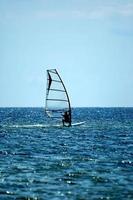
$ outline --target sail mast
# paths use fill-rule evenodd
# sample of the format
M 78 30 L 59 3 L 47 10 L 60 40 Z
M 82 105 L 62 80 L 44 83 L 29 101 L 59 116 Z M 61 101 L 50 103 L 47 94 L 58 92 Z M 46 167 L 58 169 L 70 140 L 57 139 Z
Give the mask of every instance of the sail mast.
M 69 106 L 69 110 L 70 122 L 70 126 L 71 124 L 71 107 L 70 100 L 68 94 L 68 93 L 64 84 L 61 78 L 56 69 L 55 70 L 58 75 L 60 79 L 60 81 L 61 81 L 67 96 Z

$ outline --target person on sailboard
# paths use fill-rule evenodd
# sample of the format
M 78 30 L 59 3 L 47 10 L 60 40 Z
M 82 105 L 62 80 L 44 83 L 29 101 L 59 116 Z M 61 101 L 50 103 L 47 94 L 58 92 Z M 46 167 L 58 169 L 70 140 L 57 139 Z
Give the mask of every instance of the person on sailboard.
M 67 126 L 71 126 L 71 122 L 70 115 L 68 111 L 65 111 L 63 115 L 63 119 L 62 120 L 63 126 L 65 126 L 65 123 L 70 124 Z

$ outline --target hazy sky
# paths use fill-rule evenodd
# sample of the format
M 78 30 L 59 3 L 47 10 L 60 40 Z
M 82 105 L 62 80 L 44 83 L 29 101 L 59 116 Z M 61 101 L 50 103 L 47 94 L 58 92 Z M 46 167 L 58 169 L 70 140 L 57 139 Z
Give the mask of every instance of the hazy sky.
M 44 106 L 45 101 L 46 79 L 46 69 L 51 68 L 57 68 L 67 88 L 71 100 L 72 106 L 126 106 L 133 106 L 133 16 L 133 0 L 54 0 L 0 0 L 0 106 Z

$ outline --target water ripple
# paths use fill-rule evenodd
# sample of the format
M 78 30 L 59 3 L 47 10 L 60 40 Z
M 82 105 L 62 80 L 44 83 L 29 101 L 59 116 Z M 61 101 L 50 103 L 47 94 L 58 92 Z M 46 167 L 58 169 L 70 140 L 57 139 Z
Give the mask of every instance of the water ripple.
M 63 128 L 56 126 L 50 127 L 47 120 L 44 115 L 42 108 L 29 108 L 21 109 L 9 108 L 2 109 L 0 109 L 0 199 L 4 200 L 5 199 L 35 199 L 51 199 L 55 200 L 62 199 L 83 200 L 92 199 L 115 200 L 119 199 L 124 200 L 129 200 L 133 199 L 133 181 L 133 125 L 132 120 L 133 108 L 112 108 L 108 109 L 102 108 L 87 108 L 73 109 L 73 114 L 76 121 L 87 121 L 84 125 L 79 127 Z

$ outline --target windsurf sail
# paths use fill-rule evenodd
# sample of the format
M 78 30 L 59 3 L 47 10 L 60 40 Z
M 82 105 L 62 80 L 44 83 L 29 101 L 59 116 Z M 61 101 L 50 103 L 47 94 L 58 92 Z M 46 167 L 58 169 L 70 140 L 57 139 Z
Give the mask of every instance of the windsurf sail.
M 60 121 L 62 121 L 63 125 L 70 126 L 71 126 L 71 109 L 70 100 L 65 86 L 61 78 L 56 69 L 49 69 L 51 70 L 47 70 L 47 80 L 46 95 L 45 110 L 48 117 L 57 119 Z

